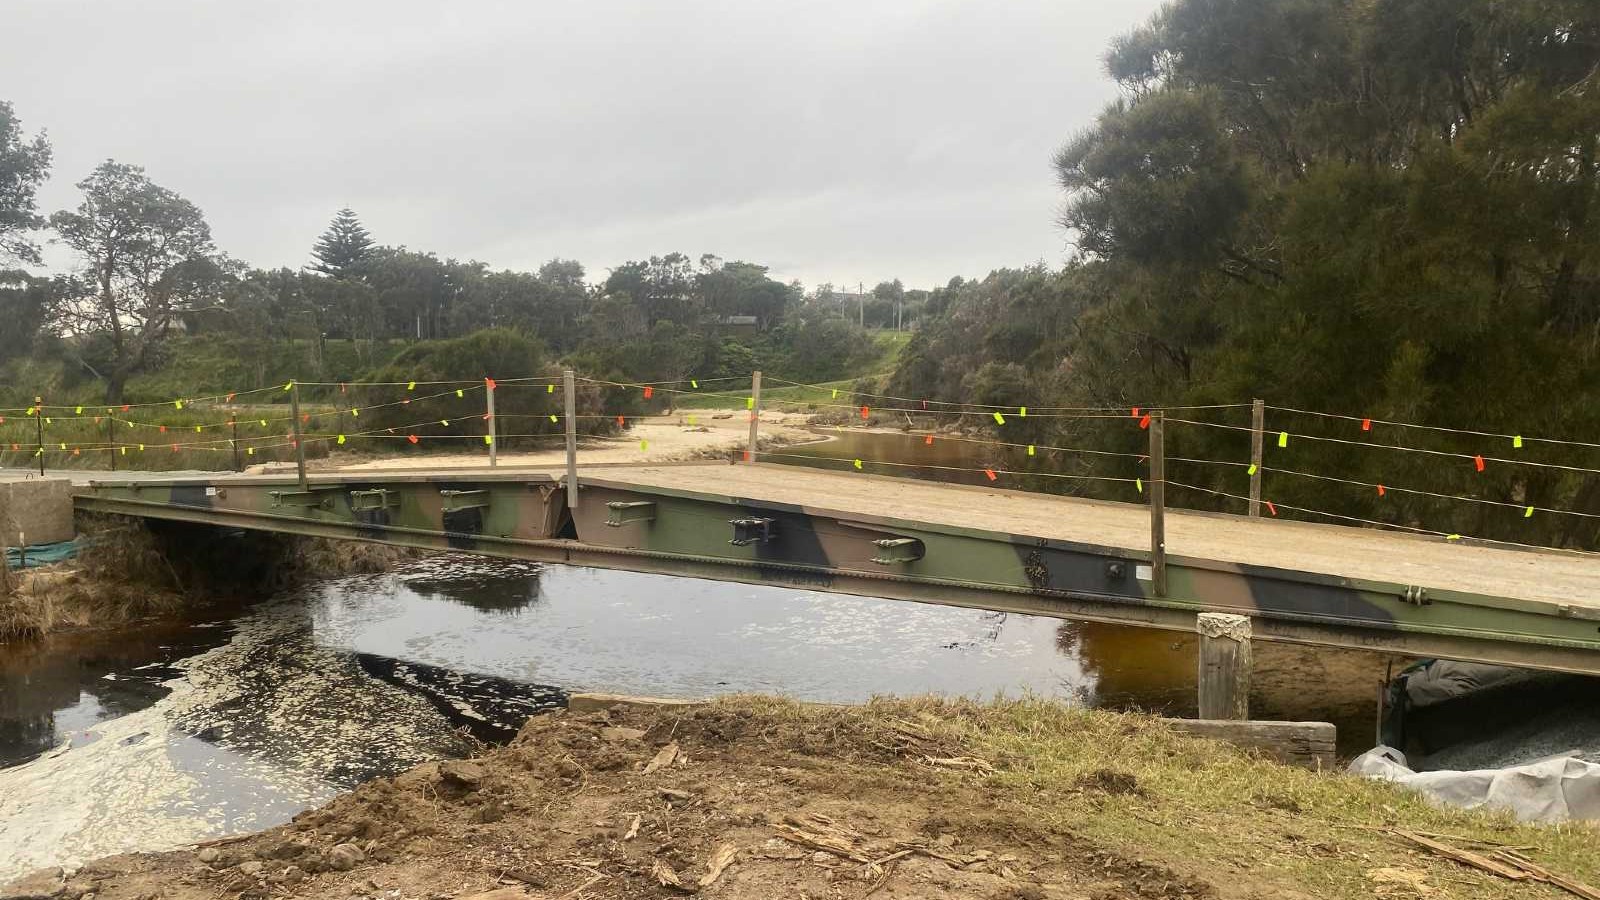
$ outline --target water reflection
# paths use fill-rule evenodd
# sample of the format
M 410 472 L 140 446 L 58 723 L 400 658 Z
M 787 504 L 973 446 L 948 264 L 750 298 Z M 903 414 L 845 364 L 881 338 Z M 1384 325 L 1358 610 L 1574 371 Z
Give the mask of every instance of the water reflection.
M 982 469 L 992 467 L 1012 468 L 1008 463 L 1019 461 L 1025 449 L 937 437 L 929 445 L 924 435 L 844 429 L 817 432 L 829 439 L 784 448 L 771 458 L 773 462 L 819 468 L 845 470 L 853 469 L 853 459 L 863 459 L 863 471 L 951 483 L 988 484 Z M 894 461 L 894 466 L 876 466 L 876 460 Z
M 94 631 L 64 633 L 38 642 L 16 642 L 0 645 L 0 767 L 21 763 L 63 744 L 80 745 L 95 740 L 95 724 L 146 708 L 168 693 L 162 682 L 174 675 L 171 663 L 224 643 L 231 631 L 223 625 L 180 621 L 122 628 L 116 634 Z
M 447 600 L 487 613 L 514 614 L 537 601 L 540 596 L 540 577 L 544 567 L 533 563 L 460 555 L 447 555 L 421 559 L 407 566 L 400 576 L 406 588 L 423 598 Z

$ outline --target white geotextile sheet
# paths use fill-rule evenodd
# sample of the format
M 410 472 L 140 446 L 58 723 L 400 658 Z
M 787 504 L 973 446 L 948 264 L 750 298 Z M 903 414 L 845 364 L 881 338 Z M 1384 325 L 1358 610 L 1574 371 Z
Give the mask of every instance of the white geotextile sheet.
M 1347 769 L 1351 773 L 1391 781 L 1421 792 L 1442 804 L 1464 808 L 1492 807 L 1510 809 L 1519 820 L 1534 822 L 1555 822 L 1576 819 L 1600 819 L 1600 765 L 1567 755 L 1500 769 L 1416 772 L 1407 767 L 1403 752 L 1381 745 L 1356 758 Z

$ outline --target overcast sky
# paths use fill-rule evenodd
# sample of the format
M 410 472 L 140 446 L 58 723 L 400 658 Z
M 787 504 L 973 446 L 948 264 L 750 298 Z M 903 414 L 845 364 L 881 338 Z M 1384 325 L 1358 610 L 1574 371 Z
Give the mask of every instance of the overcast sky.
M 556 256 L 581 260 L 594 280 L 622 261 L 679 250 L 763 263 L 779 278 L 844 285 L 899 277 L 915 288 L 1041 260 L 1058 265 L 1068 253 L 1050 155 L 1116 94 L 1099 63 L 1108 40 L 1148 18 L 1157 0 L 1020 0 L 853 2 L 602 0 L 563 3 L 382 0 L 231 2 L 0 0 L 0 98 L 11 100 L 28 133 L 46 128 L 56 151 L 53 177 L 40 194 L 44 212 L 78 204 L 74 184 L 105 158 L 136 164 L 204 209 L 221 249 L 256 266 L 299 266 L 336 208 L 352 206 L 378 241 L 523 270 Z

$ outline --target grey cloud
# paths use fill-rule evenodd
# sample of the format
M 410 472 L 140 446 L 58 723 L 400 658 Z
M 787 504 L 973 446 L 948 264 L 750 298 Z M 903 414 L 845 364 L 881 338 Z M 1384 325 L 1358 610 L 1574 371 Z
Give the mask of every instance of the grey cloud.
M 1156 0 L 1133 2 L 658 2 L 507 3 L 455 2 L 93 3 L 76 0 L 0 0 L 8 37 L 0 81 L 28 128 L 48 127 L 57 151 L 56 175 L 40 197 L 49 210 L 76 204 L 74 183 L 107 156 L 139 165 L 204 208 L 223 249 L 258 266 L 302 265 L 313 238 L 338 206 L 355 207 L 378 240 L 505 267 L 530 268 L 555 255 L 579 258 L 595 273 L 625 260 L 675 250 L 767 262 L 786 278 L 847 283 L 897 277 L 922 287 L 1004 266 L 1063 259 L 1066 239 L 1053 222 L 1060 200 L 1048 163 L 1052 151 L 1115 94 L 1098 61 L 1109 39 L 1149 17 Z

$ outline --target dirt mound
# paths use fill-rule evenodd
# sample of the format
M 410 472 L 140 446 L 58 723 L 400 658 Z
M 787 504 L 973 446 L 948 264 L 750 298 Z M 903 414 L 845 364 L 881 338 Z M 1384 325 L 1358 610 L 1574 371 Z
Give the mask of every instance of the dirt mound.
M 998 815 L 980 781 L 994 766 L 908 715 L 866 715 L 851 709 L 798 712 L 783 706 L 722 704 L 663 712 L 622 711 L 538 716 L 509 744 L 473 761 L 424 764 L 397 777 L 374 781 L 278 829 L 176 853 L 106 858 L 76 873 L 60 895 L 93 891 L 98 899 L 215 897 L 450 898 L 495 891 L 494 898 L 681 897 L 693 893 L 725 898 L 813 897 L 1178 898 L 1213 896 L 1213 888 L 1157 866 L 1124 857 L 1072 833 Z
M 732 900 L 895 898 L 1026 900 L 1151 900 L 1402 896 L 1451 896 L 1469 900 L 1558 897 L 1556 887 L 1495 879 L 1395 836 L 1397 826 L 1475 848 L 1516 848 L 1576 882 L 1600 880 L 1600 830 L 1576 823 L 1545 830 L 1482 812 L 1443 809 L 1388 784 L 1289 768 L 1219 743 L 1183 736 L 1153 718 L 1071 709 L 1044 701 L 876 701 L 861 707 L 816 707 L 762 698 L 735 698 L 704 706 L 636 707 L 535 717 L 512 742 L 475 759 L 426 764 L 395 777 L 373 781 L 286 826 L 173 853 L 107 858 L 70 876 L 41 872 L 11 896 L 109 899 L 324 898 L 379 900 L 562 900 L 704 896 Z

